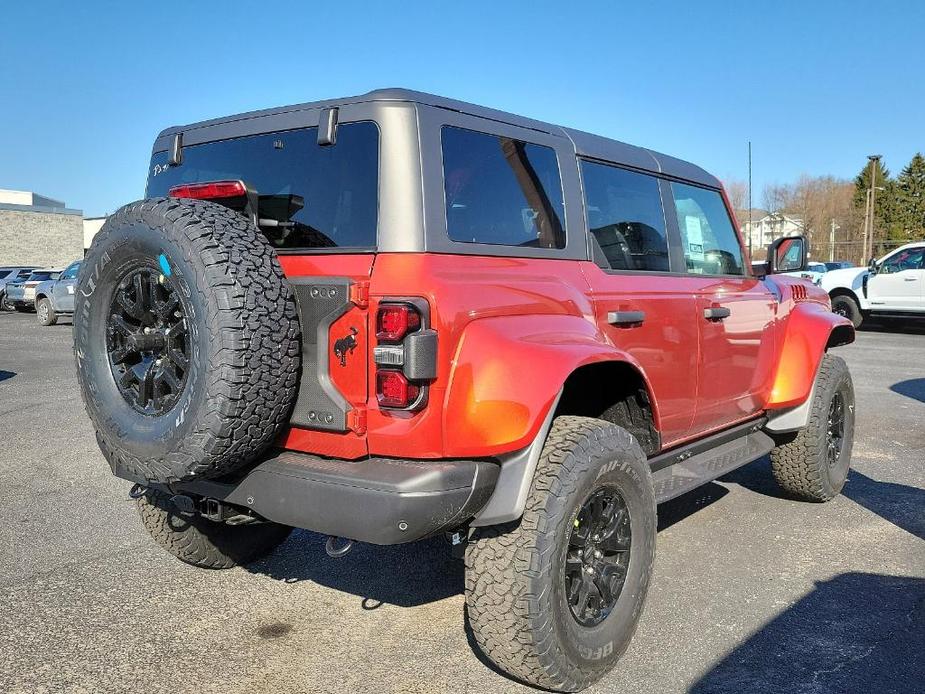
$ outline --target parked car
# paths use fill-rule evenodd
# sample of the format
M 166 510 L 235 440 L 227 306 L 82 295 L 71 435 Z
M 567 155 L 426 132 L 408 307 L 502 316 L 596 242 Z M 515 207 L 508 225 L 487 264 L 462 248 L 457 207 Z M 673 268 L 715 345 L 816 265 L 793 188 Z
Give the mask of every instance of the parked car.
M 74 295 L 77 277 L 81 263 L 80 261 L 73 261 L 61 274 L 59 278 L 47 280 L 36 286 L 35 291 L 34 305 L 39 323 L 44 326 L 54 325 L 61 315 L 72 315 L 74 311 Z
M 146 196 L 110 216 L 84 258 L 76 290 L 75 355 L 82 396 L 113 474 L 130 481 L 143 526 L 168 552 L 196 567 L 227 568 L 273 552 L 296 526 L 327 534 L 329 555 L 341 556 L 358 540 L 388 546 L 444 533 L 465 557 L 467 615 L 476 643 L 496 665 L 516 678 L 549 689 L 577 691 L 604 676 L 626 649 L 639 619 L 654 566 L 657 505 L 769 453 L 775 479 L 788 494 L 818 502 L 836 497 L 848 475 L 854 428 L 854 392 L 848 367 L 830 349 L 855 339 L 851 322 L 831 312 L 828 296 L 819 288 L 779 273 L 804 270 L 807 243 L 802 236 L 775 241 L 761 277 L 753 275 L 719 180 L 691 163 L 609 139 L 441 97 L 402 90 L 385 90 L 350 98 L 264 111 L 163 131 L 154 143 Z
M 35 289 L 42 282 L 59 278 L 62 271 L 55 269 L 32 270 L 25 279 L 17 279 L 6 283 L 6 293 L 7 303 L 17 311 L 24 312 L 35 310 Z
M 5 266 L 0 268 L 0 311 L 9 311 L 13 310 L 13 306 L 7 302 L 6 293 L 6 285 L 9 281 L 24 280 L 37 268 L 34 266 Z
M 828 270 L 825 264 L 820 262 L 809 262 L 803 270 L 796 272 L 786 274 L 808 280 L 814 284 L 818 285 L 822 277 Z
M 855 267 L 854 264 L 848 261 L 829 261 L 824 263 L 828 271 L 850 268 Z
M 851 320 L 857 329 L 868 316 L 891 316 L 898 317 L 925 316 L 925 240 L 905 245 L 887 254 L 878 260 L 872 260 L 869 268 L 853 268 L 831 271 L 822 278 L 821 287 L 830 295 L 834 312 Z

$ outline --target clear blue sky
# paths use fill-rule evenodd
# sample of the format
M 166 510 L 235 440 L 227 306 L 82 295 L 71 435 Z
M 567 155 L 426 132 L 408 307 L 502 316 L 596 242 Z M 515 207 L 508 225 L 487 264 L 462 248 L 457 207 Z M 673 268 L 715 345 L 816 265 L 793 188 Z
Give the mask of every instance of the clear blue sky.
M 763 183 L 791 181 L 802 173 L 854 176 L 871 153 L 881 153 L 894 174 L 925 144 L 925 50 L 922 43 L 925 3 L 918 1 L 875 3 L 810 0 L 763 2 L 478 2 L 231 2 L 85 2 L 68 3 L 4 2 L 0 31 L 0 188 L 28 189 L 60 199 L 90 215 L 103 214 L 141 196 L 153 137 L 164 127 L 254 109 L 359 93 L 383 86 L 402 86 L 467 100 L 599 133 L 689 159 L 723 178 L 746 178 L 746 140 L 753 140 L 755 203 L 760 203 Z

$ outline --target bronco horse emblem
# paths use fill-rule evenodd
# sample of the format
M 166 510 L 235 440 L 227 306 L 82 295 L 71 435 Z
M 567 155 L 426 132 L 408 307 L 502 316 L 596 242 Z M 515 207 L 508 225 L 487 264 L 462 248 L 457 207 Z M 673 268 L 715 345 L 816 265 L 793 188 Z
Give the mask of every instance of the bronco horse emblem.
M 350 327 L 350 334 L 335 341 L 333 348 L 334 354 L 338 359 L 342 367 L 346 367 L 346 360 L 348 353 L 353 353 L 357 346 L 356 336 L 359 331 L 354 327 Z

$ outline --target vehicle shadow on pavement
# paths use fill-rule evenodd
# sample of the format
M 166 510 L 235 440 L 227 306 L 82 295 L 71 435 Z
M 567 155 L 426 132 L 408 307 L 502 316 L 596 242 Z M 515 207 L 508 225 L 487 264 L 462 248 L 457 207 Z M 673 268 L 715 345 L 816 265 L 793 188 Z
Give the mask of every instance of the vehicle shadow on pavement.
M 451 556 L 451 548 L 442 537 L 392 547 L 358 543 L 350 553 L 339 559 L 328 558 L 324 548 L 326 536 L 297 529 L 277 552 L 246 567 L 248 571 L 292 584 L 305 580 L 362 598 L 364 609 L 375 609 L 382 603 L 403 607 L 419 606 L 464 593 L 464 562 Z M 725 496 L 729 492 L 723 486 L 711 483 L 659 506 L 659 532 L 683 520 Z
M 266 558 L 246 566 L 249 571 L 292 583 L 308 580 L 320 585 L 362 597 L 364 609 L 375 609 L 383 603 L 404 607 L 418 606 L 461 594 L 464 588 L 462 561 L 452 559 L 450 546 L 442 537 L 396 546 L 380 546 L 358 542 L 345 557 L 335 559 L 328 556 L 324 548 L 326 536 L 297 529 L 278 551 Z
M 922 511 L 925 506 L 925 490 L 915 487 L 898 483 L 878 481 L 852 469 L 842 490 L 841 494 L 875 514 L 925 541 L 925 515 Z M 778 498 L 788 498 L 774 481 L 770 468 L 769 460 L 765 457 L 759 461 L 743 467 L 722 477 L 720 481 L 738 484 L 743 487 L 757 493 Z
M 16 376 L 16 372 L 0 370 L 0 382 L 10 379 Z
M 920 335 L 925 334 L 925 320 L 914 317 L 902 319 L 870 320 L 865 321 L 859 330 L 865 332 L 875 332 Z
M 817 582 L 813 590 L 735 649 L 690 688 L 693 694 L 750 692 L 756 694 L 790 692 L 868 692 L 880 694 L 921 691 L 925 673 L 925 579 L 866 573 L 844 573 L 827 581 Z
M 925 402 L 925 378 L 917 378 L 898 382 L 890 386 L 890 390 L 897 393 L 918 401 Z

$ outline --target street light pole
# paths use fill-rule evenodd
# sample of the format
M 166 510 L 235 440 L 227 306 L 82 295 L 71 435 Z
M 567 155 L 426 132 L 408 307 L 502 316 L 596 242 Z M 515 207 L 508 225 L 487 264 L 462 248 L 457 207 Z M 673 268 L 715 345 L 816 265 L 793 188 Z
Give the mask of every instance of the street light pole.
M 869 201 L 870 217 L 868 241 L 869 246 L 865 248 L 865 256 L 862 260 L 862 264 L 866 264 L 873 255 L 873 251 L 875 228 L 875 222 L 876 178 L 877 165 L 882 155 L 869 155 L 870 164 L 871 168 Z

